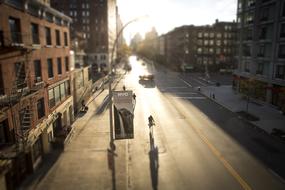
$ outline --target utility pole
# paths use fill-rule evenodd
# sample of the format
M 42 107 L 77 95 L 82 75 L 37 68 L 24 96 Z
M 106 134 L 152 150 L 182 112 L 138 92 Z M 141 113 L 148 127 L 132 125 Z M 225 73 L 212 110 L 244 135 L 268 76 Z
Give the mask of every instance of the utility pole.
M 112 99 L 113 95 L 112 91 L 113 73 L 113 64 L 114 60 L 113 60 L 115 49 L 117 45 L 118 41 L 118 39 L 122 33 L 125 28 L 130 24 L 137 21 L 143 17 L 138 17 L 126 23 L 120 30 L 117 34 L 115 40 L 113 44 L 111 56 L 111 61 L 109 64 L 109 72 L 108 77 L 109 81 L 108 81 L 109 99 L 110 103 L 109 105 L 109 109 L 110 127 L 110 146 L 111 150 L 115 150 L 114 140 L 113 129 L 113 108 Z

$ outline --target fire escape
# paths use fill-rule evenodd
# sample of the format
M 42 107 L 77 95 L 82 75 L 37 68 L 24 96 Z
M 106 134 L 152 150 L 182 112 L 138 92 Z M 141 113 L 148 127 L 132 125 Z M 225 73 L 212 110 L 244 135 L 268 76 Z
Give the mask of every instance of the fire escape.
M 3 33 L 4 32 L 0 31 L 0 60 L 3 60 L 15 57 L 18 60 L 15 64 L 15 72 L 14 76 L 15 78 L 10 89 L 6 89 L 5 96 L 0 99 L 0 109 L 3 115 L 7 109 L 11 109 L 13 122 L 16 145 L 16 152 L 21 151 L 25 151 L 27 147 L 27 144 L 30 131 L 33 129 L 33 116 L 34 111 L 33 108 L 35 104 L 34 96 L 40 89 L 44 87 L 43 82 L 39 83 L 31 83 L 32 78 L 30 73 L 31 57 L 32 53 L 35 49 L 32 47 L 25 46 L 22 44 L 4 43 L 6 42 L 3 37 Z

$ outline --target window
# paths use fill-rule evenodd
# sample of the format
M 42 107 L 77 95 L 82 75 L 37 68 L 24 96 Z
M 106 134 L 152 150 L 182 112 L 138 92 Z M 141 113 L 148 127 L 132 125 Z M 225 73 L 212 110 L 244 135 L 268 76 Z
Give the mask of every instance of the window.
M 285 58 L 285 44 L 281 44 L 283 45 L 279 45 L 279 49 L 278 56 L 280 58 Z
M 248 45 L 244 45 L 243 48 L 243 56 L 251 56 L 251 47 Z
M 49 96 L 49 107 L 51 108 L 55 106 L 55 100 L 54 89 L 50 89 L 48 92 Z
M 248 7 L 256 6 L 255 5 L 255 0 L 249 0 L 247 3 Z
M 0 30 L 0 47 L 4 47 L 4 35 L 2 30 Z
M 42 80 L 41 65 L 41 61 L 39 60 L 35 60 L 34 62 L 34 66 L 35 78 L 35 82 L 41 82 Z
M 204 40 L 204 45 L 207 46 L 208 44 L 208 40 Z
M 70 85 L 69 80 L 65 82 L 66 94 L 68 95 L 72 94 L 70 92 Z
M 260 19 L 260 21 L 267 21 L 269 16 L 269 8 L 267 7 L 266 7 L 262 10 L 261 14 Z
M 68 46 L 68 36 L 67 32 L 64 32 L 64 42 L 65 46 Z
M 259 37 L 259 39 L 266 39 L 267 28 L 266 27 L 262 27 L 260 30 Z
M 253 22 L 253 17 L 252 13 L 249 13 L 245 15 L 245 20 L 246 24 L 252 24 Z
M 58 59 L 57 57 L 57 63 L 58 75 L 61 75 L 62 73 L 62 64 L 60 56 Z
M 217 38 L 221 38 L 222 36 L 222 34 L 221 33 L 217 33 L 216 36 Z
M 52 45 L 51 38 L 51 29 L 47 27 L 45 27 L 46 42 L 46 45 Z
M 0 95 L 3 95 L 5 93 L 4 90 L 3 76 L 2 69 L 2 65 L 0 65 Z
M 201 39 L 197 40 L 197 44 L 199 45 L 203 45 L 203 40 L 199 40 Z
M 262 75 L 263 73 L 264 68 L 264 64 L 265 63 L 262 62 L 258 63 L 257 67 L 256 74 L 258 74 Z
M 221 40 L 217 40 L 216 43 L 217 46 L 221 46 Z
M 51 13 L 47 12 L 46 13 L 46 17 L 47 21 L 48 21 L 52 23 L 53 23 L 54 19 L 54 17 Z
M 44 117 L 45 115 L 45 111 L 44 98 L 40 98 L 42 99 L 39 99 L 37 103 L 37 107 L 38 119 L 40 119 Z
M 20 24 L 20 20 L 15 18 L 9 17 L 9 23 L 11 35 L 12 41 L 14 43 L 22 43 L 21 29 Z
M 22 88 L 26 87 L 27 85 L 26 81 L 26 77 L 25 64 L 22 62 L 18 62 L 16 63 L 15 64 L 15 77 L 17 78 L 16 82 L 17 80 L 17 88 L 21 89 Z
M 285 38 L 285 23 L 283 23 L 281 24 L 280 33 L 280 38 Z
M 283 79 L 285 78 L 285 66 L 283 65 L 277 65 L 276 72 L 276 78 Z
M 250 72 L 250 62 L 246 61 L 245 63 L 244 61 L 244 71 L 246 72 Z
M 245 40 L 252 40 L 253 38 L 253 33 L 252 29 L 246 29 L 245 32 L 245 37 L 244 35 Z
M 66 95 L 65 87 L 65 83 L 61 83 L 63 84 L 60 84 L 60 90 L 61 100 L 64 100 Z
M 58 25 L 62 25 L 62 22 L 61 18 L 57 17 L 55 17 L 55 23 Z
M 56 38 L 56 45 L 59 46 L 61 45 L 60 40 L 60 31 L 59 30 L 55 30 Z
M 65 57 L 65 69 L 67 73 L 69 70 L 69 57 Z
M 60 90 L 59 86 L 56 86 L 54 89 L 55 100 L 55 104 L 58 104 L 60 101 Z
M 283 5 L 282 10 L 283 8 L 282 13 L 282 17 L 285 17 L 285 2 L 283 2 Z
M 49 78 L 53 78 L 54 77 L 53 68 L 53 64 L 52 59 L 47 59 L 48 69 L 48 76 Z
M 210 34 L 210 38 L 214 38 L 214 33 L 212 31 Z
M 42 153 L 42 145 L 41 138 L 37 138 L 39 139 L 34 143 L 33 148 L 32 155 L 34 156 L 32 156 L 34 161 L 38 159 L 41 155 Z
M 198 54 L 202 53 L 202 48 L 198 48 L 197 51 Z
M 221 53 L 221 49 L 220 48 L 216 48 L 216 54 L 220 54 Z
M 5 120 L 1 122 L 0 123 L 0 145 L 3 143 L 4 144 L 9 142 L 9 130 L 8 119 Z
M 32 43 L 35 44 L 39 44 L 40 42 L 39 35 L 39 31 L 38 24 L 36 24 L 32 23 L 31 26 L 32 39 Z
M 264 57 L 265 53 L 265 45 L 260 45 L 259 48 L 258 57 Z
M 202 37 L 202 33 L 200 31 L 198 34 L 199 39 L 200 38 Z

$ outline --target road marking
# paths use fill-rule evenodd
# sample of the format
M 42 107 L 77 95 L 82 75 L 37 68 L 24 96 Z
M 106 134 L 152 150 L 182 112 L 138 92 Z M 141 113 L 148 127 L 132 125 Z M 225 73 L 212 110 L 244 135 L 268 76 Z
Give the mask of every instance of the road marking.
M 199 93 L 191 92 L 173 92 L 176 94 L 191 94 L 195 95 Z
M 190 124 L 190 125 L 199 136 L 202 140 L 209 148 L 212 152 L 224 166 L 227 170 L 238 182 L 244 190 L 252 190 L 252 189 L 247 183 L 238 173 L 230 164 L 215 147 L 207 138 L 201 130 L 193 125 Z M 177 106 L 175 102 L 172 103 L 174 104 L 172 104 L 181 115 L 184 115 Z M 190 118 L 185 117 L 187 122 L 190 123 L 191 123 L 189 119 Z
M 269 172 L 276 176 L 280 181 L 283 181 L 281 182 L 285 184 L 285 180 L 279 175 L 271 169 L 269 168 L 267 168 Z
M 184 89 L 188 87 L 183 86 L 179 86 L 177 87 L 167 87 L 164 89 Z
M 203 86 L 207 86 L 208 85 L 194 78 L 192 79 L 195 80 L 195 81 Z
M 222 163 L 231 175 L 237 180 L 244 190 L 251 190 L 251 188 L 246 182 L 238 173 L 229 163 L 215 147 L 206 137 L 201 130 L 196 127 L 192 125 L 190 125 L 197 133 L 200 137 L 210 149 L 214 154 Z M 187 120 L 188 122 L 188 119 Z
M 175 97 L 173 98 L 182 99 L 207 99 L 204 97 Z
M 185 79 L 179 78 L 180 80 L 184 82 L 187 86 L 192 88 L 192 85 L 184 80 Z

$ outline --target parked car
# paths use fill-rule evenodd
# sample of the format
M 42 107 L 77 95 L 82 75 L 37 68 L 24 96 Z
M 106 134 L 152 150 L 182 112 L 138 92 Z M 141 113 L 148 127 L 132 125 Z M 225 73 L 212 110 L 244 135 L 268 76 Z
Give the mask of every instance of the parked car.
M 139 79 L 142 80 L 154 80 L 154 75 L 152 74 L 142 74 L 144 75 L 139 75 Z

